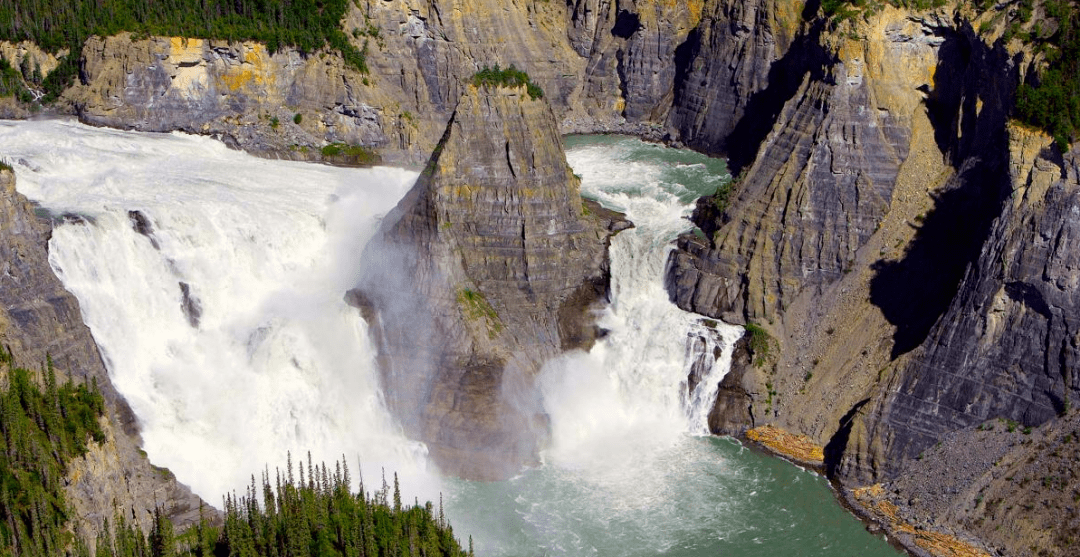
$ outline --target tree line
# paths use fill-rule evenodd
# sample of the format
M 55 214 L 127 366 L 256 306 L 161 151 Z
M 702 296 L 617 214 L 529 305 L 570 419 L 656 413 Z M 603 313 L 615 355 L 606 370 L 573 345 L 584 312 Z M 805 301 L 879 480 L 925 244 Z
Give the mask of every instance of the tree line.
M 34 42 L 45 50 L 55 53 L 67 48 L 70 53 L 46 80 L 45 88 L 52 98 L 69 85 L 78 72 L 78 61 L 83 43 L 91 35 L 108 36 L 127 31 L 140 35 L 177 36 L 235 41 L 250 40 L 265 43 L 272 53 L 288 45 L 309 53 L 325 47 L 341 52 L 347 64 L 362 72 L 366 72 L 366 48 L 359 49 L 351 44 L 340 25 L 351 0 L 153 0 L 4 0 L 0 5 L 0 39 L 15 42 L 26 40 Z
M 352 479 L 345 460 L 337 462 L 332 469 L 324 463 L 313 464 L 309 453 L 306 470 L 302 463 L 294 473 L 291 455 L 285 472 L 278 470 L 272 479 L 268 472 L 263 472 L 261 483 L 257 485 L 254 479 L 243 495 L 230 494 L 223 497 L 224 523 L 214 526 L 206 518 L 177 537 L 161 508 L 156 509 L 149 533 L 145 537 L 137 527 L 118 514 L 113 527 L 106 526 L 97 538 L 95 557 L 473 557 L 473 549 L 464 550 L 456 539 L 440 505 L 437 513 L 432 503 L 403 505 L 396 473 L 392 489 L 384 477 L 380 488 L 369 493 L 360 479 L 358 492 L 351 492 Z
M 11 352 L 0 347 L 0 385 L 0 429 L 4 446 L 0 454 L 0 556 L 51 557 L 73 551 L 85 551 L 85 543 L 73 537 L 68 527 L 70 512 L 63 493 L 67 462 L 87 452 L 88 443 L 104 441 L 104 434 L 97 419 L 104 413 L 104 400 L 94 380 L 90 385 L 69 382 L 59 385 L 50 359 L 42 374 L 15 365 Z M 38 386 L 38 375 L 43 375 L 44 388 Z
M 93 544 L 72 533 L 72 512 L 63 493 L 69 462 L 87 452 L 89 444 L 106 440 L 100 421 L 106 409 L 95 379 L 79 385 L 69 381 L 59 385 L 50 359 L 38 373 L 16 365 L 10 351 L 0 348 L 0 429 L 4 444 L 0 457 L 0 557 L 316 557 L 473 557 L 472 547 L 463 550 L 443 512 L 441 501 L 437 511 L 432 503 L 403 505 L 396 473 L 391 487 L 384 474 L 379 488 L 369 491 L 360 477 L 358 492 L 352 492 L 353 479 L 345 459 L 331 466 L 313 463 L 309 453 L 306 468 L 302 463 L 294 469 L 291 454 L 285 471 L 263 472 L 260 486 L 253 480 L 243 495 L 230 494 L 223 497 L 223 520 L 211 522 L 204 514 L 196 525 L 177 535 L 163 508 L 156 507 L 147 533 L 118 509 L 113 518 L 102 526 Z
M 1016 89 L 1013 117 L 1020 122 L 1041 129 L 1053 137 L 1058 147 L 1063 151 L 1080 135 L 1080 32 L 1080 12 L 1073 0 L 1045 0 L 1041 2 L 1041 19 L 1036 19 L 1036 0 L 1021 0 L 1014 6 L 1010 2 L 999 17 L 1006 17 L 1006 30 L 1001 39 L 1006 43 L 1015 38 L 1033 47 L 1036 53 L 1043 55 L 1044 64 L 1037 70 L 1022 78 Z M 944 5 L 944 0 L 821 0 L 821 13 L 833 25 L 868 11 L 872 12 L 881 8 L 885 2 L 902 7 L 925 9 Z M 998 9 L 992 0 L 970 0 L 970 4 L 982 11 Z M 980 34 L 994 26 L 986 20 L 980 28 Z

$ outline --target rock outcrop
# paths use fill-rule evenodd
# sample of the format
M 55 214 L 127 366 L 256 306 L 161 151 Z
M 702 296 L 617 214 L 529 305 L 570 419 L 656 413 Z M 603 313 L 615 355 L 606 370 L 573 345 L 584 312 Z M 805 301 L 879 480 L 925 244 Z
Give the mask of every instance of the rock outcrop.
M 271 54 L 263 44 L 160 37 L 138 39 L 126 33 L 117 36 L 89 39 L 83 47 L 82 83 L 64 94 L 83 120 L 92 124 L 149 131 L 179 130 L 220 136 L 228 143 L 257 154 L 320 160 L 320 147 L 330 141 L 356 145 L 374 145 L 387 142 L 381 110 L 365 101 L 363 78 L 338 56 L 306 56 L 295 50 L 282 50 Z
M 706 2 L 706 12 L 699 23 L 676 50 L 673 100 L 667 124 L 676 131 L 681 142 L 699 151 L 734 155 L 738 164 L 748 163 L 754 153 L 740 147 L 752 144 L 755 150 L 760 139 L 746 136 L 766 133 L 775 119 L 777 110 L 797 89 L 816 49 L 811 40 L 791 48 L 801 31 L 803 2 L 741 1 Z M 728 139 L 741 122 L 742 128 L 736 141 L 728 146 Z
M 915 515 L 950 508 L 940 523 L 979 534 L 1017 555 L 1030 551 L 977 524 L 977 510 L 1020 524 L 1020 517 L 974 504 L 967 487 L 953 486 L 952 499 L 931 506 L 897 477 L 950 463 L 948 458 L 913 460 L 942 440 L 953 455 L 977 450 L 976 426 L 997 417 L 1056 433 L 1079 395 L 1077 297 L 1078 154 L 1057 152 L 1047 137 L 1007 124 L 1016 84 L 1036 55 L 1005 35 L 1008 21 L 955 2 L 924 12 L 885 5 L 841 22 L 826 22 L 815 3 L 763 0 L 526 2 L 361 0 L 342 21 L 357 47 L 367 47 L 370 74 L 360 74 L 331 52 L 268 51 L 259 44 L 120 36 L 86 43 L 82 81 L 65 95 L 86 121 L 113 126 L 218 134 L 235 146 L 268 155 L 313 158 L 327 141 L 365 145 L 393 163 L 428 164 L 416 188 L 386 221 L 380 245 L 367 254 L 381 265 L 352 296 L 376 325 L 390 404 L 412 435 L 424 440 L 446 470 L 473 477 L 499 477 L 529 461 L 541 442 L 545 423 L 531 381 L 542 362 L 563 348 L 588 344 L 595 332 L 583 310 L 606 291 L 603 245 L 618 219 L 582 208 L 558 144 L 557 132 L 621 131 L 677 142 L 727 157 L 743 173 L 728 205 L 702 199 L 693 219 L 705 234 L 681 237 L 669 265 L 669 293 L 682 308 L 736 323 L 755 323 L 772 337 L 773 355 L 760 367 L 742 349 L 708 419 L 714 432 L 736 434 L 764 423 L 806 435 L 825 447 L 825 469 L 849 485 L 885 481 L 899 510 Z M 525 69 L 546 93 L 543 103 L 514 90 L 480 91 L 468 86 L 477 69 L 497 64 Z M 982 488 L 1010 499 L 1024 491 L 987 470 L 1000 456 L 972 460 L 964 478 L 990 473 Z M 1024 543 L 1049 548 L 1034 526 L 1025 523 Z M 1017 467 L 1032 454 L 1017 447 L 1007 456 Z M 1047 444 L 1064 438 L 1047 432 Z
M 88 454 L 69 464 L 67 494 L 77 520 L 76 531 L 93 541 L 104 520 L 111 520 L 118 511 L 148 530 L 155 505 L 162 505 L 180 527 L 197 520 L 200 500 L 166 470 L 153 467 L 139 449 L 140 441 L 135 416 L 111 383 L 88 327 L 83 324 L 77 299 L 65 290 L 49 265 L 47 246 L 52 227 L 48 220 L 36 215 L 33 205 L 15 190 L 15 176 L 10 170 L 0 170 L 0 266 L 0 340 L 14 355 L 17 365 L 38 370 L 50 357 L 60 376 L 79 382 L 96 381 L 106 400 L 107 415 L 104 419 L 105 442 L 91 445 Z
M 387 398 L 393 411 L 411 434 L 426 442 L 436 461 L 445 471 L 473 478 L 504 478 L 534 460 L 547 428 L 534 380 L 543 362 L 566 349 L 590 344 L 595 325 L 580 316 L 606 295 L 608 276 L 606 246 L 612 232 L 628 224 L 595 208 L 584 210 L 577 179 L 566 162 L 555 118 L 547 104 L 529 97 L 524 88 L 470 88 L 463 94 L 438 146 L 413 189 L 385 219 L 382 230 L 364 252 L 365 277 L 352 296 L 375 325 Z

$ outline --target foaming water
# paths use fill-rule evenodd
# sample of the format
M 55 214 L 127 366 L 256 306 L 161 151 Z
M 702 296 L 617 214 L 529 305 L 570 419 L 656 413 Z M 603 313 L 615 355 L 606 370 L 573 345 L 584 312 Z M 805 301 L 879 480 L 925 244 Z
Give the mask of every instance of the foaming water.
M 0 152 L 17 168 L 19 190 L 54 215 L 69 214 L 56 228 L 50 244 L 50 262 L 66 287 L 76 295 L 117 388 L 130 403 L 142 423 L 144 447 L 153 462 L 167 467 L 211 503 L 230 490 L 241 490 L 259 470 L 281 464 L 288 450 L 299 460 L 310 450 L 315 460 L 360 459 L 368 475 L 387 465 L 412 479 L 405 485 L 429 498 L 437 496 L 437 483 L 425 473 L 425 447 L 402 437 L 383 405 L 366 324 L 343 300 L 343 293 L 356 282 L 361 251 L 380 217 L 400 199 L 415 179 L 416 173 L 386 168 L 359 170 L 259 159 L 230 150 L 213 139 L 175 134 L 140 134 L 98 129 L 56 120 L 0 125 Z

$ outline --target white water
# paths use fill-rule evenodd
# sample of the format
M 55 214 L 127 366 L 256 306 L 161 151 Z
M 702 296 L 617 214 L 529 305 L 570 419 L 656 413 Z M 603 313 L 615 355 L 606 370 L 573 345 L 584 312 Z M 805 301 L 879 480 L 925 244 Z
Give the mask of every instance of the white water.
M 18 190 L 54 214 L 76 213 L 89 223 L 57 225 L 50 246 L 50 262 L 66 286 L 78 299 L 114 382 L 141 420 L 145 449 L 154 463 L 167 467 L 211 504 L 229 490 L 242 490 L 259 471 L 281 465 L 288 450 L 296 460 L 310 450 L 315 460 L 360 459 L 369 475 L 386 466 L 411 477 L 410 489 L 426 497 L 438 497 L 437 483 L 425 474 L 425 447 L 402 437 L 383 406 L 366 326 L 356 310 L 343 303 L 343 293 L 356 282 L 361 251 L 377 220 L 409 189 L 417 174 L 396 169 L 347 170 L 318 165 L 262 160 L 229 150 L 216 140 L 178 134 L 139 134 L 92 128 L 61 120 L 0 125 L 0 152 L 16 167 Z M 193 328 L 182 310 L 180 281 L 187 283 L 203 309 L 198 328 Z M 152 224 L 158 249 L 134 230 L 127 211 L 140 210 Z
M 434 500 L 444 491 L 457 535 L 474 535 L 480 555 L 804 555 L 862 554 L 876 542 L 834 504 L 822 479 L 779 462 L 759 458 L 728 442 L 698 436 L 738 330 L 719 326 L 719 334 L 668 302 L 660 281 L 671 238 L 691 225 L 685 220 L 694 199 L 726 179 L 722 163 L 624 139 L 572 140 L 567 158 L 584 179 L 583 192 L 627 213 L 638 227 L 620 234 L 612 244 L 613 302 L 600 318 L 610 334 L 589 353 L 568 354 L 546 367 L 540 380 L 554 432 L 544 465 L 506 482 L 480 483 L 440 479 L 428 472 L 424 446 L 403 437 L 383 406 L 366 325 L 341 299 L 360 271 L 359 254 L 379 219 L 408 190 L 416 174 L 392 169 L 351 170 L 251 158 L 206 138 L 93 129 L 64 121 L 0 123 L 0 156 L 16 168 L 19 190 L 54 214 L 77 213 L 86 222 L 58 224 L 50 245 L 53 268 L 78 299 L 114 381 L 139 416 L 148 455 L 213 504 L 228 490 L 242 490 L 263 466 L 280 466 L 288 449 L 298 458 L 309 449 L 316 460 L 359 457 L 369 478 L 382 466 L 400 472 L 404 494 Z M 724 349 L 696 393 L 687 394 L 688 342 L 710 355 L 716 342 Z M 203 310 L 196 329 L 183 312 L 180 282 L 186 283 Z M 135 231 L 127 212 L 140 210 L 153 225 L 153 241 Z M 837 532 L 816 529 L 825 515 L 840 525 Z
M 561 555 L 620 555 L 660 553 L 680 548 L 703 531 L 739 531 L 742 526 L 730 520 L 740 503 L 739 488 L 724 494 L 716 483 L 719 476 L 735 483 L 744 473 L 729 465 L 710 445 L 690 436 L 707 432 L 705 419 L 712 402 L 700 393 L 716 387 L 727 368 L 733 343 L 741 334 L 741 328 L 718 324 L 715 330 L 705 326 L 701 317 L 682 311 L 669 302 L 662 282 L 671 240 L 692 226 L 687 219 L 694 199 L 729 178 L 720 161 L 684 166 L 680 160 L 664 161 L 655 154 L 677 152 L 631 140 L 612 138 L 589 139 L 573 138 L 568 145 L 567 159 L 583 181 L 583 194 L 625 213 L 636 227 L 620 233 L 611 244 L 612 300 L 600 317 L 600 325 L 611 332 L 590 351 L 569 353 L 545 366 L 540 382 L 552 428 L 551 446 L 543 454 L 545 466 L 500 485 L 459 485 L 451 500 L 452 510 L 458 511 L 459 530 L 483 532 L 478 547 L 487 555 L 521 555 L 545 552 Z M 695 398 L 687 394 L 687 343 L 690 332 L 704 341 L 710 354 L 717 343 L 723 349 L 710 377 L 703 380 Z M 463 508 L 479 501 L 503 517 L 492 526 L 485 516 L 473 517 Z M 662 150 L 639 159 L 635 157 L 654 148 Z
M 553 446 L 547 454 L 551 462 L 567 468 L 592 467 L 603 471 L 612 462 L 654 452 L 656 447 L 677 442 L 682 435 L 707 433 L 706 417 L 713 398 L 703 398 L 702 391 L 715 390 L 730 362 L 731 348 L 743 329 L 720 323 L 716 334 L 707 334 L 701 317 L 681 310 L 669 301 L 663 285 L 663 274 L 673 238 L 692 227 L 687 218 L 700 191 L 714 187 L 731 176 L 707 173 L 705 168 L 675 168 L 677 172 L 697 171 L 699 183 L 688 186 L 673 180 L 672 165 L 654 159 L 641 161 L 628 158 L 645 144 L 623 142 L 614 145 L 608 142 L 582 145 L 568 150 L 568 162 L 582 178 L 584 194 L 626 214 L 636 226 L 615 236 L 610 249 L 612 276 L 611 303 L 601 316 L 600 325 L 611 332 L 588 353 L 571 353 L 548 365 L 542 379 L 546 410 L 551 414 Z M 687 397 L 687 341 L 690 331 L 724 348 L 721 357 L 694 397 Z

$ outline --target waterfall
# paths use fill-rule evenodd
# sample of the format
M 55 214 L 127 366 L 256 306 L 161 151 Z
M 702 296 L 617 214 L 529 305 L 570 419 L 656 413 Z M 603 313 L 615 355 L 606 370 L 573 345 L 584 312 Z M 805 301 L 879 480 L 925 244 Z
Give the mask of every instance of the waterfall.
M 638 143 L 598 143 L 568 150 L 568 161 L 583 178 L 583 193 L 625 213 L 636 226 L 614 237 L 610 251 L 612 276 L 611 303 L 600 316 L 600 326 L 610 332 L 588 353 L 568 354 L 547 366 L 542 383 L 548 412 L 553 420 L 553 457 L 577 461 L 596 450 L 597 456 L 639 452 L 643 444 L 663 443 L 687 433 L 708 433 L 707 419 L 719 383 L 728 368 L 734 343 L 743 329 L 683 311 L 670 302 L 662 281 L 673 238 L 692 227 L 688 219 L 695 198 L 731 177 L 702 163 L 686 164 L 678 160 L 665 163 L 663 156 L 677 151 Z M 636 151 L 654 149 L 654 157 L 634 158 Z
M 0 144 L 17 169 L 19 190 L 59 218 L 50 245 L 50 264 L 78 300 L 114 382 L 140 419 L 145 449 L 153 463 L 167 467 L 211 504 L 225 493 L 247 485 L 251 474 L 283 463 L 287 451 L 328 461 L 344 457 L 375 474 L 382 465 L 411 477 L 409 486 L 427 498 L 438 498 L 437 481 L 426 477 L 425 446 L 405 439 L 384 407 L 366 322 L 342 297 L 356 282 L 362 248 L 379 220 L 415 182 L 416 173 L 384 168 L 358 170 L 260 159 L 232 151 L 213 139 L 176 134 L 140 134 L 98 129 L 55 120 L 0 126 Z

